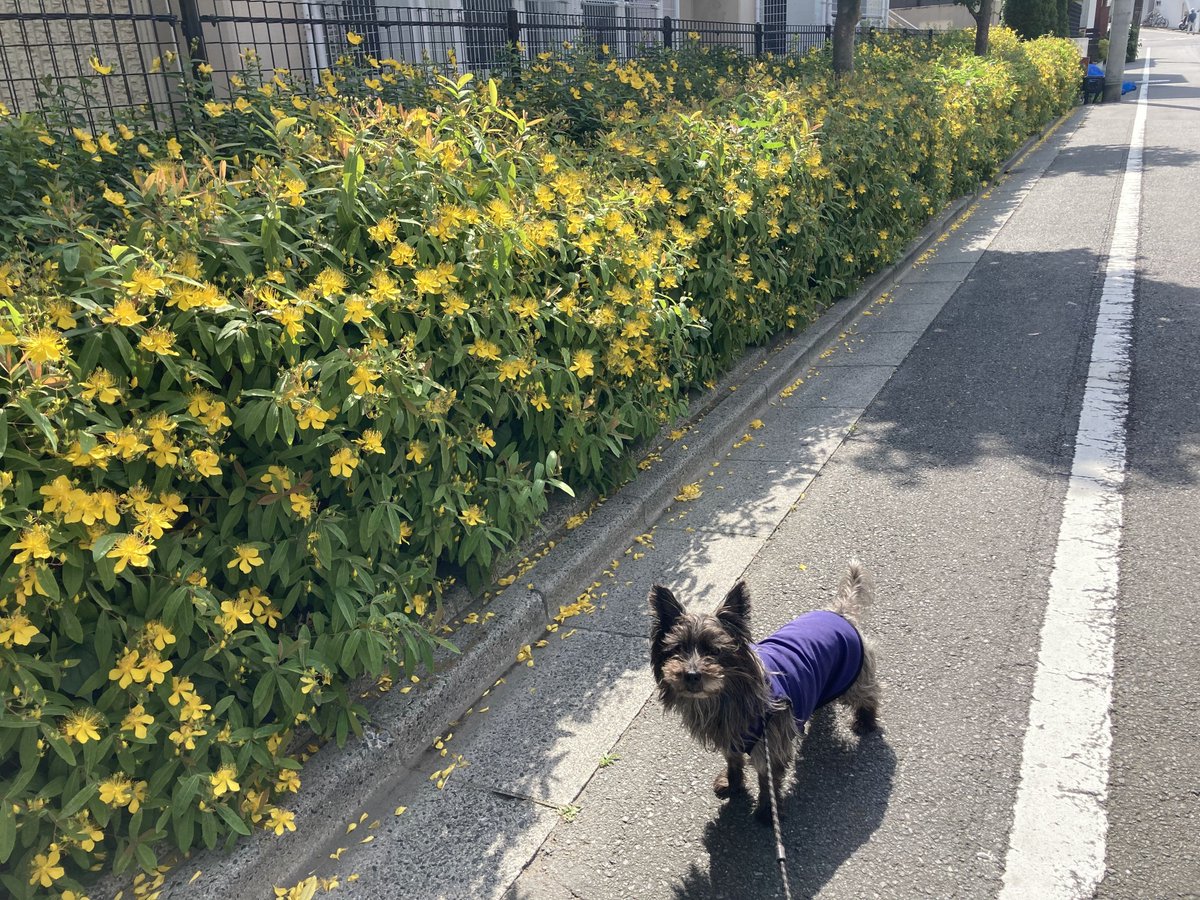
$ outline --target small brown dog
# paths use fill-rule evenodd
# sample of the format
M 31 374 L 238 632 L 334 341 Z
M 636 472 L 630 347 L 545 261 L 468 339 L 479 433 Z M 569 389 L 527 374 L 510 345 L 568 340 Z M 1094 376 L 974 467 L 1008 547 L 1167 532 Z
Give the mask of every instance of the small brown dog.
M 778 799 L 783 773 L 794 756 L 794 741 L 815 709 L 836 699 L 854 711 L 854 728 L 859 734 L 875 729 L 880 697 L 874 648 L 858 629 L 861 615 L 872 599 L 871 582 L 858 561 L 852 561 L 840 584 L 833 608 L 804 614 L 759 643 L 752 643 L 749 628 L 750 601 L 745 583 L 739 580 L 712 615 L 687 613 L 669 589 L 655 584 L 649 596 L 653 616 L 651 662 L 663 707 L 679 712 L 688 731 L 703 745 L 724 753 L 728 767 L 713 782 L 716 795 L 724 799 L 744 788 L 744 757 L 748 755 L 759 776 L 759 799 L 756 815 L 761 821 L 770 822 L 767 762 Z

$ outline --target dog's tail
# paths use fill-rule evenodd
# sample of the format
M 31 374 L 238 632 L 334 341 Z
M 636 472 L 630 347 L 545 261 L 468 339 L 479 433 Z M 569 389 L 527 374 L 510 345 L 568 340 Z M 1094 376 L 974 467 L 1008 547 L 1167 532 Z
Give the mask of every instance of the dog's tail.
M 857 559 L 852 559 L 849 563 L 847 569 L 840 582 L 835 599 L 833 610 L 857 626 L 866 610 L 873 604 L 874 588 L 869 574 Z

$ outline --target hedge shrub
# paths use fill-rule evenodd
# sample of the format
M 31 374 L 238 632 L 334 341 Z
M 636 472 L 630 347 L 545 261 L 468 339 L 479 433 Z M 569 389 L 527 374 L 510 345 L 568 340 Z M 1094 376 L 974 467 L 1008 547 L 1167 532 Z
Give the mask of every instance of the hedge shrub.
M 887 263 L 945 201 L 983 179 L 1024 138 L 1075 102 L 1078 63 L 1068 42 L 1021 43 L 994 31 L 992 58 L 977 60 L 964 40 L 914 50 L 879 42 L 842 83 L 826 78 L 822 59 L 746 61 L 701 48 L 620 65 L 595 55 L 545 61 L 513 85 L 437 80 L 388 61 L 346 58 L 315 96 L 249 62 L 232 101 L 196 97 L 194 129 L 169 137 L 127 121 L 97 135 L 77 124 L 14 118 L 0 126 L 0 235 L 0 692 L 0 880 L 14 897 L 79 890 L 80 874 L 100 866 L 154 868 L 160 846 L 212 846 L 261 826 L 280 833 L 294 826 L 285 798 L 300 786 L 295 740 L 305 729 L 342 742 L 364 714 L 348 687 L 359 676 L 397 678 L 427 661 L 437 640 L 427 623 L 450 580 L 487 581 L 496 558 L 540 518 L 550 489 L 612 485 L 631 447 L 685 411 L 688 390 L 711 381 L 748 346 L 803 323 L 865 274 Z

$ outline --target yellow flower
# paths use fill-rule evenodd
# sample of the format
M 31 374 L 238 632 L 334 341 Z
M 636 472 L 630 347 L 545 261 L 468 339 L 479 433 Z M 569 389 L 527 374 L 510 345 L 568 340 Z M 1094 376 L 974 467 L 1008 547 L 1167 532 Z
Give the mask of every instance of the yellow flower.
M 675 497 L 676 501 L 688 502 L 699 498 L 702 494 L 699 482 L 685 485 L 681 487 L 680 491 Z
M 538 393 L 529 400 L 531 404 L 537 411 L 544 411 L 551 408 L 551 404 L 547 396 L 543 393 Z
M 458 518 L 467 526 L 473 526 L 487 523 L 481 508 L 477 505 L 472 504 L 464 509 Z
M 594 374 L 594 356 L 592 352 L 587 350 L 580 350 L 573 353 L 572 363 L 570 367 L 570 371 L 575 372 L 580 378 L 592 375 Z
M 299 774 L 295 770 L 289 769 L 284 769 L 279 772 L 275 788 L 276 793 L 290 792 L 294 793 L 298 792 L 301 784 L 301 780 Z
M 327 267 L 314 278 L 314 286 L 321 295 L 327 298 L 339 295 L 345 292 L 349 282 L 343 272 Z
M 389 259 L 397 266 L 410 266 L 417 261 L 417 252 L 411 245 L 404 243 L 398 243 L 392 249 L 389 255 Z
M 353 295 L 347 299 L 344 308 L 344 312 L 343 321 L 356 324 L 360 324 L 372 315 L 372 311 L 364 298 L 357 295 Z
M 498 367 L 498 381 L 503 382 L 509 380 L 515 380 L 529 376 L 532 371 L 532 367 L 528 361 L 521 359 L 510 359 L 502 361 Z
M 273 808 L 270 813 L 270 817 L 264 826 L 267 830 L 272 831 L 277 835 L 282 835 L 285 831 L 296 831 L 294 812 L 284 810 L 277 808 Z
M 122 731 L 133 732 L 135 739 L 144 739 L 148 736 L 147 726 L 154 724 L 154 718 L 146 713 L 143 704 L 139 703 L 133 707 L 123 720 L 121 726 Z
M 425 294 L 434 294 L 439 293 L 443 290 L 444 286 L 440 277 L 437 271 L 433 269 L 423 269 L 417 271 L 414 275 L 414 285 L 418 293 Z
M 210 776 L 210 783 L 213 789 L 213 797 L 219 797 L 227 793 L 235 793 L 240 790 L 240 786 L 235 779 L 237 775 L 236 769 L 231 766 L 223 766 Z
M 411 524 L 407 522 L 401 522 L 398 530 L 399 532 L 397 543 L 403 545 L 412 537 L 414 530 Z
M 382 392 L 380 388 L 373 383 L 380 377 L 377 373 L 371 371 L 364 366 L 358 366 L 348 380 L 348 383 L 356 395 L 363 396 Z
M 178 705 L 194 694 L 194 683 L 188 678 L 172 677 L 172 692 L 167 700 L 173 706 Z
M 115 559 L 114 572 L 118 574 L 123 571 L 129 565 L 141 567 L 149 565 L 149 555 L 155 548 L 154 543 L 147 541 L 135 534 L 121 536 L 107 554 L 107 558 Z
M 191 460 L 198 474 L 204 477 L 210 477 L 220 475 L 222 470 L 219 465 L 219 455 L 210 450 L 197 449 L 191 452 Z
M 158 654 L 154 652 L 149 652 L 143 662 L 151 685 L 163 684 L 166 678 L 166 674 L 173 668 L 173 664 L 169 661 L 161 659 Z
M 408 450 L 404 458 L 411 461 L 420 466 L 425 461 L 427 454 L 427 448 L 424 442 L 420 441 L 411 441 Z
M 204 108 L 210 117 L 217 118 L 225 114 L 229 108 L 227 104 L 214 101 L 209 101 L 204 104 Z
M 117 145 L 106 131 L 99 137 L 98 142 L 99 148 L 103 151 L 111 155 L 116 155 L 119 149 Z
M 116 774 L 101 782 L 99 786 L 99 796 L 102 802 L 112 807 L 122 807 L 127 805 L 132 798 L 132 785 L 130 779 L 121 774 Z
M 35 331 L 23 338 L 20 342 L 29 360 L 34 363 L 56 362 L 60 360 L 66 348 L 66 344 L 61 335 L 53 329 L 43 328 Z
M 297 416 L 298 427 L 303 430 L 308 429 L 321 430 L 333 416 L 333 412 L 327 411 L 320 407 L 317 403 L 313 402 L 304 407 Z
M 96 711 L 91 709 L 74 710 L 64 721 L 62 730 L 69 741 L 75 740 L 84 745 L 90 740 L 100 741 L 99 727 L 104 721 L 101 715 Z
M 172 137 L 168 139 L 166 147 L 169 159 L 181 159 L 182 146 L 176 138 Z
M 0 617 L 0 645 L 10 649 L 14 644 L 20 646 L 28 646 L 34 637 L 40 633 L 39 629 L 33 625 L 24 613 L 16 612 L 10 616 Z
M 305 520 L 310 517 L 314 508 L 314 500 L 311 494 L 301 493 L 293 493 L 289 495 L 289 502 L 293 512 Z
M 170 329 L 164 326 L 155 326 L 147 331 L 140 339 L 138 348 L 163 356 L 179 356 L 178 352 L 174 347 L 176 336 Z
M 176 643 L 176 637 L 169 628 L 160 622 L 155 621 L 151 621 L 146 623 L 144 630 L 146 639 L 159 651 L 165 650 L 167 646 Z
M 330 472 L 332 476 L 350 478 L 359 462 L 357 455 L 348 448 L 341 448 L 332 455 L 330 463 Z
M 109 679 L 117 682 L 122 689 L 127 688 L 135 682 L 140 684 L 146 680 L 147 673 L 144 669 L 138 666 L 139 656 L 139 651 L 128 647 L 122 656 L 108 674 Z
M 12 545 L 12 549 L 22 551 L 14 557 L 13 563 L 20 564 L 32 560 L 49 559 L 51 555 L 48 526 L 38 524 L 24 530 L 21 535 L 21 539 Z
M 148 791 L 148 783 L 145 781 L 138 781 L 133 783 L 132 790 L 132 796 L 128 805 L 128 809 L 130 813 L 136 813 L 146 799 Z
M 485 339 L 477 339 L 471 346 L 469 351 L 471 355 L 481 359 L 493 361 L 500 359 L 500 348 L 494 343 Z
M 372 240 L 379 244 L 384 245 L 394 243 L 398 238 L 397 223 L 395 219 L 389 216 L 381 221 L 377 224 L 368 228 L 368 233 Z
M 347 42 L 352 46 L 359 46 L 365 38 L 361 35 L 351 31 L 347 31 L 346 36 Z
M 118 324 L 126 327 L 130 327 L 146 321 L 146 317 L 141 315 L 134 300 L 126 297 L 118 300 L 114 303 L 109 313 L 104 316 L 102 321 L 107 324 Z
M 32 863 L 29 881 L 30 885 L 39 885 L 44 888 L 50 888 L 56 880 L 63 877 L 65 870 L 63 866 L 59 865 L 60 859 L 60 851 L 53 845 L 46 854 L 36 854 Z
M 96 55 L 89 58 L 89 65 L 94 72 L 99 75 L 104 76 L 111 74 L 113 68 L 111 64 L 105 66 Z
M 470 308 L 469 305 L 463 297 L 457 293 L 451 293 L 446 296 L 441 305 L 444 313 L 448 316 L 452 318 L 462 314 Z
M 126 199 L 123 194 L 106 187 L 103 193 L 103 198 L 116 206 L 121 207 L 126 206 Z
M 364 453 L 384 454 L 385 450 L 382 444 L 382 436 L 379 431 L 372 429 L 365 430 L 361 437 L 354 441 Z
M 165 282 L 157 273 L 149 269 L 139 268 L 133 272 L 129 281 L 122 284 L 134 297 L 153 297 L 167 286 Z
M 256 547 L 249 545 L 236 545 L 235 550 L 235 558 L 227 564 L 227 568 L 238 568 L 244 574 L 249 574 L 253 568 L 263 565 L 265 561 L 260 557 L 260 552 Z

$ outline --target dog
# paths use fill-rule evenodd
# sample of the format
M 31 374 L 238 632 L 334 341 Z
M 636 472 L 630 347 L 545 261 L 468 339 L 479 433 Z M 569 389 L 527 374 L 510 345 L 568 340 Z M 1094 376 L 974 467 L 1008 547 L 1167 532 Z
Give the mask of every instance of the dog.
M 861 735 L 877 729 L 880 698 L 875 647 L 860 631 L 860 619 L 873 600 L 872 582 L 858 560 L 852 561 L 841 581 L 832 608 L 805 613 L 759 643 L 752 642 L 750 630 L 750 597 L 744 580 L 736 583 L 712 615 L 687 612 L 668 588 L 655 584 L 648 595 L 652 614 L 651 664 L 663 709 L 679 713 L 688 732 L 704 746 L 724 753 L 727 768 L 714 779 L 714 793 L 724 800 L 745 789 L 743 762 L 748 755 L 760 779 L 756 817 L 767 824 L 771 821 L 769 784 L 773 782 L 777 801 L 783 774 L 794 757 L 794 744 L 815 709 L 837 699 L 853 712 L 853 729 Z

